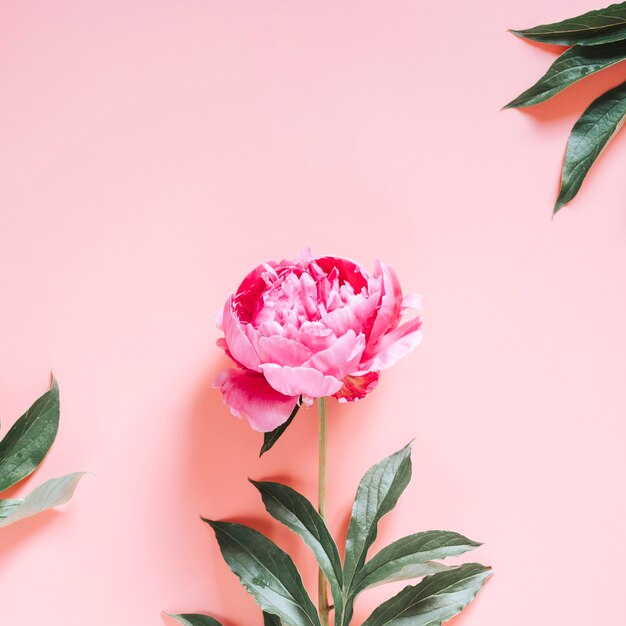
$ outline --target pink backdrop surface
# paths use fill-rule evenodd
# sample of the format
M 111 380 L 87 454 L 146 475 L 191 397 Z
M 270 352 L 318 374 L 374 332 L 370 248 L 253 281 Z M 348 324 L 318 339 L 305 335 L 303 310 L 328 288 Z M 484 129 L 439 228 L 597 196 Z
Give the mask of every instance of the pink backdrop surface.
M 523 43 L 504 30 L 558 19 L 594 7 L 586 0 L 439 2 L 125 2 L 3 2 L 0 8 L 0 413 L 3 430 L 46 388 L 53 368 L 63 394 L 60 435 L 41 469 L 15 493 L 72 470 L 91 470 L 69 506 L 0 531 L 0 620 L 3 625 L 163 626 L 161 611 L 208 610 L 229 626 L 260 624 L 260 613 L 222 561 L 213 537 L 198 515 L 249 521 L 293 553 L 313 590 L 315 567 L 299 540 L 269 521 L 248 478 L 280 477 L 314 498 L 315 412 L 303 413 L 274 451 L 259 461 L 260 436 L 231 416 L 209 383 L 225 362 L 215 344 L 214 313 L 248 270 L 263 259 L 290 257 L 309 244 L 315 253 L 348 255 L 371 267 L 378 256 L 395 267 L 406 289 L 424 296 L 424 342 L 417 351 L 383 376 L 379 389 L 364 402 L 330 408 L 330 526 L 343 533 L 357 481 L 369 465 L 414 438 L 414 480 L 394 513 L 382 522 L 382 542 L 419 529 L 450 528 L 487 543 L 475 555 L 497 572 L 473 606 L 455 623 L 464 626 L 617 624 L 623 621 L 625 427 L 626 278 L 625 135 L 620 136 L 602 157 L 573 205 L 550 219 L 566 137 L 576 117 L 605 88 L 626 79 L 622 65 L 530 112 L 499 112 L 501 106 L 540 77 L 554 57 L 554 51 Z M 359 603 L 356 624 L 391 590 L 381 589 Z

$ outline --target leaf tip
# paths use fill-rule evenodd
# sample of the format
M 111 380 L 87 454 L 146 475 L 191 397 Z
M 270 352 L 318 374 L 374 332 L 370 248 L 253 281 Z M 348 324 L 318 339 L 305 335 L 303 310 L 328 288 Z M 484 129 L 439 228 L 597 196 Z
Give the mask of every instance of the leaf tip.
M 200 516 L 200 518 L 202 521 L 210 526 L 214 529 L 215 529 L 218 524 L 219 523 L 215 520 L 213 520 Z

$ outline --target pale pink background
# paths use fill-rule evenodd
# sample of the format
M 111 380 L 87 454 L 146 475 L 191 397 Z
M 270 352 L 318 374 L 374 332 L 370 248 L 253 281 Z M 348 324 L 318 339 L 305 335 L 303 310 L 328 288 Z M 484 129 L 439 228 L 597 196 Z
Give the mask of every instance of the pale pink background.
M 623 622 L 625 423 L 624 363 L 626 351 L 626 222 L 623 133 L 607 151 L 572 207 L 549 219 L 567 134 L 576 117 L 601 90 L 626 78 L 622 66 L 529 113 L 499 112 L 500 107 L 543 73 L 555 54 L 504 32 L 591 9 L 591 1 L 361 2 L 128 2 L 14 2 L 0 5 L 0 409 L 3 431 L 47 385 L 53 367 L 63 394 L 59 439 L 41 469 L 17 494 L 63 472 L 91 470 L 69 507 L 0 531 L 0 621 L 5 625 L 164 626 L 160 610 L 207 610 L 231 626 L 260 624 L 260 613 L 222 562 L 211 532 L 198 515 L 248 520 L 293 553 L 313 589 L 314 565 L 299 540 L 269 521 L 247 477 L 280 477 L 314 497 L 315 423 L 313 412 L 303 413 L 272 454 L 258 461 L 259 436 L 229 414 L 209 382 L 223 365 L 212 315 L 250 267 L 267 258 L 288 257 L 310 244 L 315 252 L 346 255 L 372 266 L 377 255 L 394 266 L 406 288 L 424 295 L 424 341 L 420 349 L 384 375 L 378 391 L 357 406 L 331 406 L 331 527 L 343 533 L 356 482 L 370 464 L 414 438 L 415 478 L 397 509 L 381 526 L 385 542 L 418 529 L 450 528 L 488 543 L 475 556 L 498 572 L 459 626 L 498 626 L 618 624 Z M 359 604 L 357 624 L 389 590 L 380 590 Z

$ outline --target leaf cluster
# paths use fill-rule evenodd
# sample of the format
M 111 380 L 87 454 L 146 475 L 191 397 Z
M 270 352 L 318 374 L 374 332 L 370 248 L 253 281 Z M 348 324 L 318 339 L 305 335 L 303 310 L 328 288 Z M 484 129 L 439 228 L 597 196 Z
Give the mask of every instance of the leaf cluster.
M 57 382 L 53 379 L 51 388 L 33 403 L 27 411 L 14 424 L 0 442 L 0 493 L 16 484 L 34 472 L 43 460 L 55 439 L 58 431 L 60 412 L 59 390 Z M 66 503 L 70 500 L 83 473 L 75 473 L 49 480 L 36 488 L 23 499 L 0 499 L 0 528 L 39 513 L 47 509 Z
M 531 87 L 507 104 L 505 108 L 519 108 L 531 106 L 544 102 L 580 80 L 614 65 L 626 59 L 626 1 L 558 22 L 512 32 L 522 38 L 538 42 L 569 47 L 554 62 L 545 74 Z M 622 126 L 626 113 L 626 81 L 593 101 L 575 124 L 569 137 L 561 173 L 560 190 L 554 208 L 554 214 L 576 196 L 586 176 L 600 154 Z
M 422 578 L 420 583 L 408 586 L 374 610 L 362 626 L 437 626 L 457 615 L 475 596 L 491 574 L 491 569 L 477 563 L 449 566 L 439 561 L 471 550 L 481 545 L 455 532 L 436 530 L 416 533 L 399 539 L 368 559 L 368 552 L 377 536 L 379 520 L 393 509 L 411 479 L 410 444 L 369 469 L 360 482 L 354 502 L 345 545 L 345 557 L 342 563 L 338 548 L 324 521 L 309 500 L 293 489 L 281 483 L 250 481 L 258 491 L 269 514 L 299 536 L 311 551 L 328 582 L 333 602 L 334 626 L 348 626 L 352 622 L 355 599 L 365 590 L 385 583 Z M 321 626 L 320 618 L 304 586 L 300 575 L 291 557 L 258 531 L 242 524 L 204 519 L 214 530 L 223 558 L 263 611 L 265 626 Z M 215 619 L 201 614 L 169 615 L 186 626 L 222 626 Z

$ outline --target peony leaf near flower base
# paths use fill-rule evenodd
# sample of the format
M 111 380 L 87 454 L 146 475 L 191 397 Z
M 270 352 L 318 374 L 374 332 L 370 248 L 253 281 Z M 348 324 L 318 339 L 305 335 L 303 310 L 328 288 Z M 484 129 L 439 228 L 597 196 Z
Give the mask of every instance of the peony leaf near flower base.
M 213 618 L 202 614 L 173 614 L 165 613 L 165 615 L 174 619 L 185 626 L 222 626 L 222 624 Z
M 251 481 L 261 494 L 266 509 L 270 515 L 300 536 L 314 554 L 321 569 L 329 582 L 333 599 L 336 614 L 341 614 L 343 605 L 342 590 L 343 579 L 341 562 L 337 546 L 323 520 L 312 504 L 303 496 L 288 486 L 273 482 L 259 482 Z
M 491 573 L 491 569 L 478 564 L 468 564 L 429 576 L 416 586 L 408 586 L 395 596 L 378 607 L 361 626 L 434 626 L 438 626 L 461 612 L 473 599 L 480 590 Z
M 286 422 L 285 422 L 273 430 L 264 434 L 264 441 L 259 454 L 260 457 L 270 450 L 284 433 L 295 417 L 302 405 L 302 398 L 301 395 L 293 410 Z
M 449 569 L 448 567 L 433 561 L 459 555 L 479 547 L 481 544 L 470 540 L 456 532 L 435 530 L 417 533 L 398 540 L 383 549 L 367 562 L 357 576 L 354 584 L 355 595 L 366 589 L 385 583 L 417 578 Z
M 202 519 L 213 528 L 224 559 L 231 569 L 239 578 L 242 584 L 264 611 L 277 616 L 289 626 L 320 626 L 320 621 L 316 610 L 304 587 L 299 573 L 291 558 L 270 540 L 257 531 L 241 524 L 208 520 Z
M 0 500 L 0 528 L 35 515 L 51 508 L 63 505 L 71 499 L 80 480 L 84 475 L 83 471 L 58 478 L 51 479 L 36 488 L 22 500 Z
M 59 401 L 59 389 L 56 381 L 53 377 L 51 388 L 33 403 L 30 407 L 14 424 L 0 443 L 0 492 L 7 489 L 32 473 L 39 465 L 47 453 L 55 439 L 58 429 L 60 408 Z
M 597 45 L 626 39 L 626 2 L 622 2 L 597 10 L 593 10 L 576 17 L 527 29 L 510 31 L 521 37 L 534 41 L 555 45 Z

